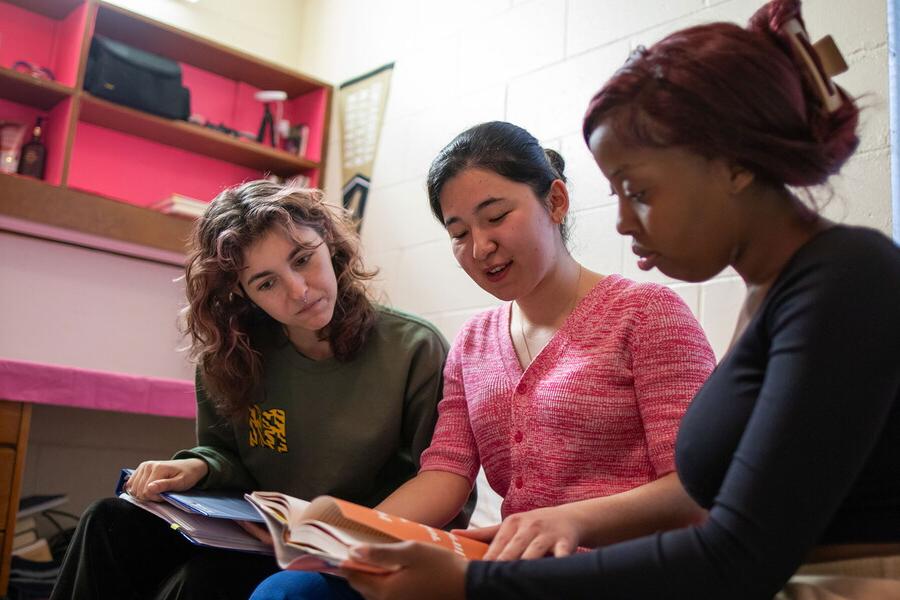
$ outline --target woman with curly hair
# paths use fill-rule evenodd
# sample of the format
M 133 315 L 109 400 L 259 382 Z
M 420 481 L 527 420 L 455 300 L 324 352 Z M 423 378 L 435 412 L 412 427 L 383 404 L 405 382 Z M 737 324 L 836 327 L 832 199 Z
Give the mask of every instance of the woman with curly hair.
M 179 452 L 170 460 L 141 462 L 126 488 L 135 498 L 159 502 L 161 492 L 191 489 L 276 490 L 305 499 L 327 494 L 374 507 L 417 471 L 419 454 L 428 446 L 435 422 L 447 342 L 428 322 L 374 304 L 365 288 L 372 275 L 361 263 L 357 236 L 346 213 L 324 203 L 320 191 L 288 188 L 262 180 L 227 189 L 214 199 L 193 230 L 185 280 L 188 305 L 183 313 L 197 370 L 197 447 Z M 247 598 L 259 581 L 278 570 L 273 558 L 191 546 L 161 520 L 122 499 L 99 500 L 86 511 L 65 560 L 53 598 Z M 310 573 L 309 588 L 324 596 L 354 594 L 340 580 Z

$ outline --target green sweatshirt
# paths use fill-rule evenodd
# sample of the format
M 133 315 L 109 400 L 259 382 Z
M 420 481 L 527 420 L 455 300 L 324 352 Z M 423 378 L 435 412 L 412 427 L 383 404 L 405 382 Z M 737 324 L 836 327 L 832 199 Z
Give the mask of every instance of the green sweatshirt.
M 379 306 L 379 318 L 362 351 L 348 363 L 331 358 L 315 362 L 296 351 L 282 334 L 259 344 L 263 363 L 263 381 L 245 420 L 227 420 L 216 414 L 198 379 L 197 447 L 176 453 L 175 458 L 200 458 L 209 465 L 209 475 L 200 483 L 202 488 L 279 491 L 307 500 L 324 493 L 372 507 L 417 473 L 420 453 L 429 445 L 437 416 L 437 404 L 442 394 L 442 368 L 449 346 L 435 326 L 415 317 Z M 466 523 L 474 502 L 474 493 L 463 516 Z

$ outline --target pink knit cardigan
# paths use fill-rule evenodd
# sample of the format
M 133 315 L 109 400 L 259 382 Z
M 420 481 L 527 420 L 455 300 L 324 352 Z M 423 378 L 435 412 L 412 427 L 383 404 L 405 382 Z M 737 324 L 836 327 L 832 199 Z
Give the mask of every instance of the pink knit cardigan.
M 674 444 L 680 420 L 692 398 L 714 367 L 715 359 L 700 325 L 677 294 L 663 286 L 637 283 L 612 274 L 600 281 L 580 302 L 557 333 L 523 372 L 510 338 L 510 302 L 474 317 L 462 328 L 451 349 L 445 369 L 444 396 L 439 405 L 439 418 L 431 445 L 421 456 L 421 469 L 453 472 L 473 482 L 481 465 L 492 488 L 503 497 L 502 515 L 619 493 L 650 482 L 674 470 Z

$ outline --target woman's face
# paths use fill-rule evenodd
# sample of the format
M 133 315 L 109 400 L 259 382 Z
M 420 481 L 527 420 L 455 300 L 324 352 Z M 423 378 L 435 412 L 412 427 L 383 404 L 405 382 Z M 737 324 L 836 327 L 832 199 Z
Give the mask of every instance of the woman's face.
M 601 124 L 591 134 L 589 145 L 596 162 L 610 183 L 614 194 L 618 196 L 618 233 L 632 237 L 632 250 L 638 257 L 638 267 L 645 271 L 655 267 L 668 276 L 687 281 L 701 281 L 711 278 L 730 264 L 738 248 L 738 215 L 736 210 L 735 193 L 747 180 L 745 172 L 734 171 L 723 160 L 711 160 L 677 147 L 665 148 L 642 147 L 622 144 L 609 124 Z
M 478 168 L 469 168 L 456 175 L 443 186 L 440 201 L 445 227 L 451 238 L 452 249 L 457 262 L 482 289 L 502 300 L 515 300 L 531 293 L 554 265 L 563 247 L 558 227 L 568 208 L 568 199 L 562 181 L 554 182 L 549 195 L 550 211 L 529 185 L 512 181 L 491 171 Z M 559 195 L 565 196 L 565 202 L 559 202 Z
M 318 331 L 330 323 L 333 315 L 337 294 L 337 283 L 328 246 L 317 232 L 306 226 L 293 226 L 292 236 L 276 225 L 244 251 L 244 268 L 240 273 L 239 280 L 243 289 L 252 301 L 274 319 L 292 330 Z

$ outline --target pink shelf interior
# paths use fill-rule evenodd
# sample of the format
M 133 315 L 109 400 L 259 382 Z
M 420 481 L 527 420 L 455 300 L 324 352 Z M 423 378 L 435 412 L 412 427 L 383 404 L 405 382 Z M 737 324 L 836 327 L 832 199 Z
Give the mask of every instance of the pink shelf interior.
M 0 65 L 11 68 L 16 61 L 23 60 L 51 70 L 59 83 L 72 87 L 76 85 L 77 72 L 81 53 L 81 46 L 89 8 L 88 4 L 80 4 L 61 20 L 56 20 L 11 4 L 0 1 Z
M 99 194 L 140 206 L 149 206 L 176 193 L 200 200 L 209 201 L 224 188 L 242 181 L 260 178 L 263 174 L 252 169 L 188 152 L 141 138 L 82 122 L 77 127 L 75 141 L 70 163 L 68 182 L 69 187 Z
M 77 92 L 74 97 L 66 97 L 46 111 L 0 98 L 0 120 L 16 120 L 27 126 L 26 141 L 38 115 L 45 117 L 45 140 L 47 147 L 46 181 L 55 185 L 64 185 L 141 206 L 151 205 L 176 193 L 202 200 L 209 200 L 225 187 L 265 175 L 256 169 L 205 156 L 202 142 L 192 148 L 196 153 L 77 119 L 73 113 L 79 101 Z M 78 70 L 86 39 L 90 39 L 96 24 L 93 18 L 98 4 L 86 1 L 72 4 L 72 8 L 57 19 L 21 6 L 0 0 L 0 66 L 10 67 L 20 59 L 52 70 L 58 83 L 74 88 L 79 87 Z M 253 97 L 259 88 L 182 62 L 183 84 L 191 90 L 191 113 L 203 116 L 208 122 L 257 135 L 264 106 Z M 310 126 L 305 159 L 320 163 L 329 98 L 327 89 L 319 89 L 287 99 L 283 116 L 293 125 L 304 124 Z M 68 126 L 77 120 L 67 175 L 64 163 Z M 320 175 L 318 168 L 297 168 L 310 177 L 310 185 L 319 185 Z M 223 155 L 211 141 L 209 154 Z M 248 162 L 245 155 L 237 161 Z
M 12 121 L 25 124 L 25 133 L 23 137 L 23 144 L 30 140 L 33 127 L 38 117 L 44 117 L 44 141 L 47 148 L 47 160 L 45 170 L 45 180 L 49 183 L 56 185 L 61 183 L 63 157 L 65 148 L 66 125 L 72 106 L 72 99 L 67 99 L 61 102 L 53 109 L 47 112 L 28 106 L 0 99 L 0 120 Z
M 209 122 L 216 124 L 222 123 L 231 128 L 257 135 L 263 114 L 263 105 L 253 97 L 260 89 L 243 82 L 239 82 L 219 76 L 186 63 L 181 63 L 183 74 L 183 83 L 191 92 L 191 112 L 202 116 Z M 320 148 L 323 140 L 325 115 L 327 111 L 327 91 L 320 89 L 285 101 L 283 117 L 289 120 L 291 124 L 306 123 L 310 128 L 306 158 L 317 162 L 321 160 Z
M 191 94 L 191 113 L 204 117 L 209 122 L 216 124 L 222 124 L 235 129 L 239 129 L 236 117 L 237 100 L 239 92 L 239 84 L 235 81 L 192 66 L 186 63 L 181 63 L 183 75 L 182 80 L 183 85 L 189 89 Z
M 298 121 L 307 123 L 310 128 L 306 156 L 304 157 L 319 163 L 324 158 L 321 154 L 324 142 L 324 130 L 326 123 L 328 104 L 328 95 L 327 90 L 323 88 L 308 93 L 288 101 L 285 112 L 288 118 L 294 122 Z

